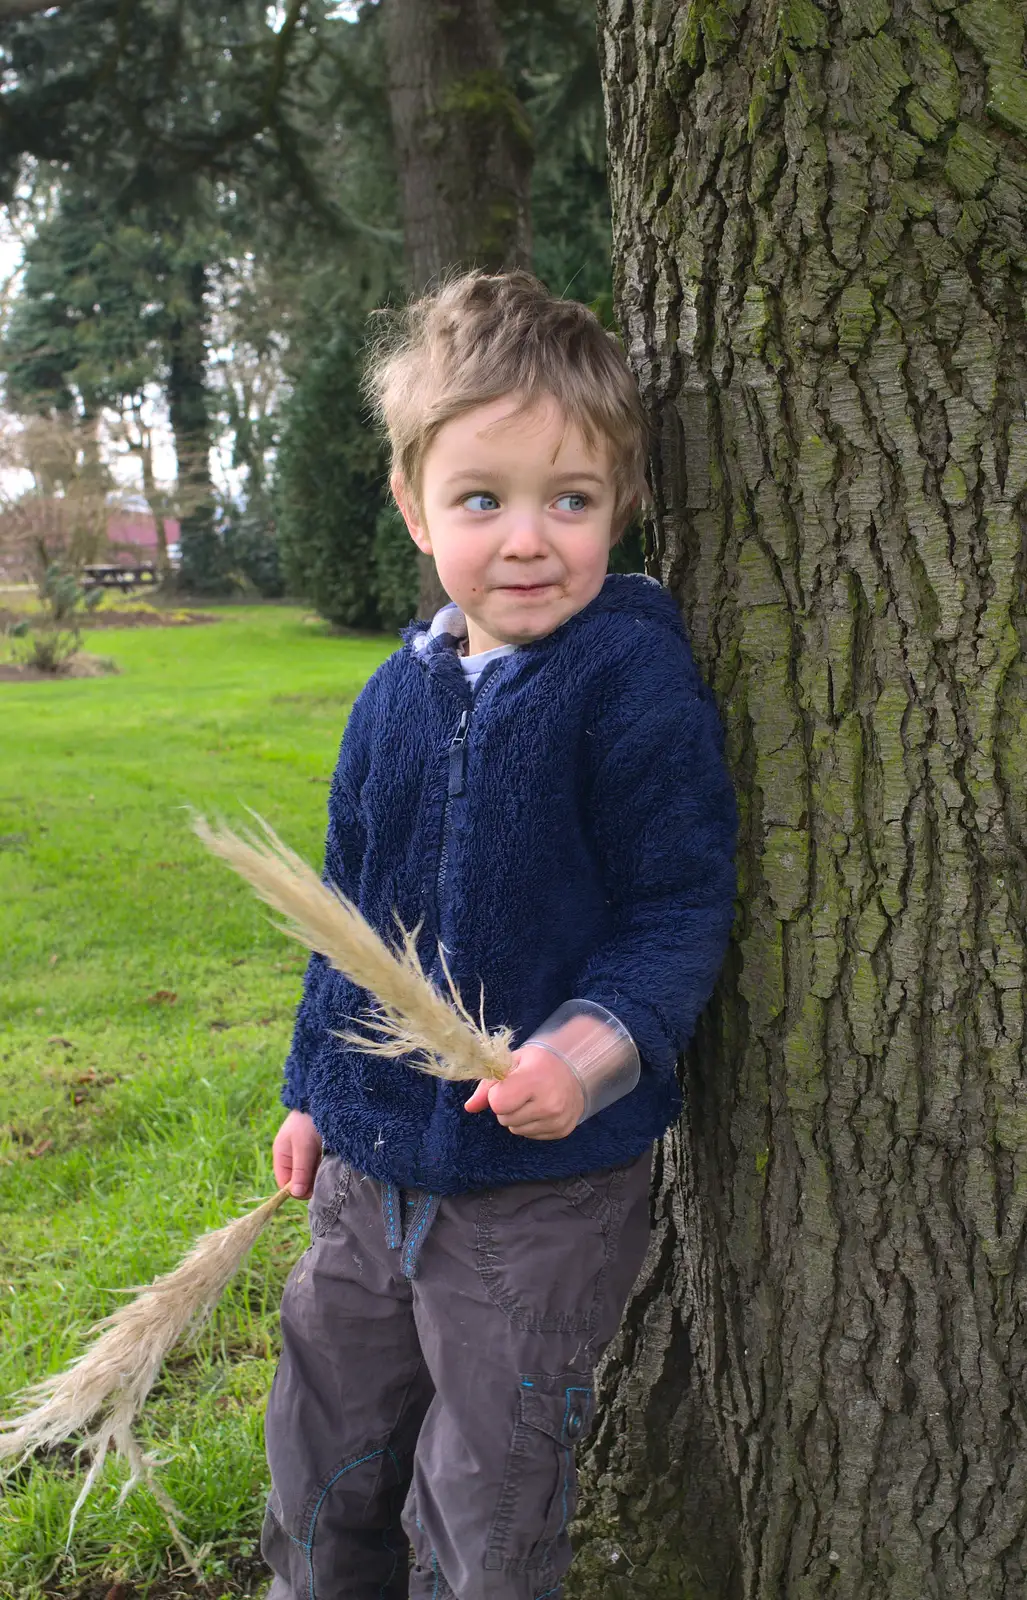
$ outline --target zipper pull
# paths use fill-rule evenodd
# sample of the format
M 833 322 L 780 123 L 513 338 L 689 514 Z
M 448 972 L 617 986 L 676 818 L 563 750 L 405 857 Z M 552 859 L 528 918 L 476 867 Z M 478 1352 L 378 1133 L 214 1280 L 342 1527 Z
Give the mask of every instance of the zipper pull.
M 465 708 L 463 712 L 455 735 L 449 747 L 449 769 L 448 792 L 449 798 L 463 795 L 466 770 L 466 744 L 470 715 L 470 711 Z

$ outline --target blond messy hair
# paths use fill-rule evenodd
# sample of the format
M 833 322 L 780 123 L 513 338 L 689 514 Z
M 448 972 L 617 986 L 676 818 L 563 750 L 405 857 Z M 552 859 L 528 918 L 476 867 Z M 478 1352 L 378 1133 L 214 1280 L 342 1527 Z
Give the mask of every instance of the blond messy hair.
M 614 527 L 619 535 L 637 503 L 646 497 L 647 426 L 638 389 L 619 343 L 585 304 L 555 297 L 529 272 L 517 270 L 492 275 L 477 270 L 454 277 L 394 315 L 383 314 L 384 327 L 373 342 L 365 372 L 365 389 L 375 413 L 389 439 L 393 470 L 419 506 L 421 499 L 423 464 L 432 441 L 447 422 L 474 408 L 516 393 L 525 410 L 544 397 L 553 398 L 593 451 L 603 442 L 609 449 L 616 496 Z

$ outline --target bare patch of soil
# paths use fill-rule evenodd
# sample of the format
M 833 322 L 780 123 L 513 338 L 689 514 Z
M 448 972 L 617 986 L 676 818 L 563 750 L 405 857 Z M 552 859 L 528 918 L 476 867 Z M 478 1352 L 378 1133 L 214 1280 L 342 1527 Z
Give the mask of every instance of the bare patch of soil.
M 107 1579 L 84 1585 L 72 1582 L 68 1587 L 50 1586 L 43 1592 L 52 1600 L 229 1600 L 250 1600 L 265 1594 L 271 1575 L 262 1560 L 242 1558 L 231 1563 L 229 1574 L 202 1584 L 187 1574 L 144 1581 L 112 1581 Z

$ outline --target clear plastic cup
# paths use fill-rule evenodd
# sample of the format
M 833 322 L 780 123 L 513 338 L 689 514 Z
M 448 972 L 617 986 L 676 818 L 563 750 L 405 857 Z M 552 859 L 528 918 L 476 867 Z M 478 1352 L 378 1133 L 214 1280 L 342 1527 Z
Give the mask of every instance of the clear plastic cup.
M 563 1061 L 575 1075 L 584 1093 L 585 1107 L 578 1125 L 615 1102 L 635 1088 L 640 1078 L 640 1058 L 633 1038 L 618 1018 L 597 1003 L 580 999 L 572 999 L 562 1004 L 524 1044 L 546 1049 Z

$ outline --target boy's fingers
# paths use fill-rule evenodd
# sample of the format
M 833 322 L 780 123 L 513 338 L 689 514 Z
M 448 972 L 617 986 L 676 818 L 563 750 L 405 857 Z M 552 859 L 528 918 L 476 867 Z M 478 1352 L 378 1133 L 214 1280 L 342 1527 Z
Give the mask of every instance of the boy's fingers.
M 509 1116 L 523 1108 L 533 1098 L 534 1088 L 523 1083 L 517 1084 L 517 1073 L 511 1073 L 507 1078 L 498 1083 L 494 1082 L 487 1085 L 487 1102 L 497 1116 Z
M 565 1137 L 564 1133 L 553 1128 L 551 1124 L 547 1122 L 530 1121 L 507 1124 L 509 1131 L 518 1137 L 540 1140 L 553 1140 Z
M 273 1169 L 276 1183 L 279 1187 L 283 1187 L 290 1182 L 292 1175 L 292 1163 L 291 1152 L 288 1146 L 283 1147 L 276 1141 L 273 1147 Z
M 292 1196 L 298 1198 L 309 1198 L 312 1192 L 313 1184 L 317 1163 L 309 1157 L 304 1157 L 296 1160 L 292 1167 L 291 1180 L 287 1178 Z
M 309 1198 L 312 1192 L 314 1178 L 322 1157 L 322 1141 L 310 1116 L 292 1109 L 277 1132 L 272 1147 L 273 1168 L 276 1181 L 280 1188 L 288 1187 L 295 1198 Z

